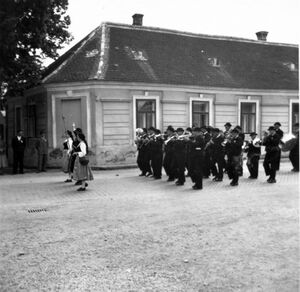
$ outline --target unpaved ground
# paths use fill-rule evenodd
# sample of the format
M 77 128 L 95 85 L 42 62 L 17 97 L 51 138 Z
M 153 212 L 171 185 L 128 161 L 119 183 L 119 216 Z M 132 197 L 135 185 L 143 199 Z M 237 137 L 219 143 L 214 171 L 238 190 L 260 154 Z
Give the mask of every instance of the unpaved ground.
M 167 183 L 165 176 L 161 182 L 139 177 L 136 169 L 95 172 L 95 181 L 91 182 L 87 192 L 78 193 L 73 185 L 61 183 L 66 178 L 59 172 L 0 177 L 1 188 L 0 192 L 1 212 L 0 222 L 1 242 L 0 278 L 1 291 L 268 291 L 299 291 L 298 174 L 291 173 L 289 163 L 284 162 L 280 171 L 277 184 L 267 184 L 261 171 L 259 181 L 241 179 L 239 187 L 230 187 L 228 178 L 220 184 L 205 179 L 203 191 L 193 191 L 189 179 L 184 187 L 177 187 L 172 183 Z M 47 211 L 29 213 L 28 210 L 41 208 Z

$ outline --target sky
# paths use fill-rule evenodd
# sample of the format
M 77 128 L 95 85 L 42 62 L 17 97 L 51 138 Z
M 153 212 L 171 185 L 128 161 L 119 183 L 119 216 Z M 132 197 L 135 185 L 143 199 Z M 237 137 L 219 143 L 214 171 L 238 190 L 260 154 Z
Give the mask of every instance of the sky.
M 60 55 L 66 51 L 78 42 L 103 22 L 107 21 L 128 24 L 132 24 L 132 15 L 136 13 L 144 14 L 143 25 L 196 33 L 203 34 L 238 37 L 250 39 L 256 39 L 256 31 L 269 31 L 267 40 L 271 42 L 298 44 L 299 40 L 300 30 L 299 16 L 300 0 L 69 0 L 69 4 L 68 13 L 71 18 L 71 23 L 69 30 L 75 39 L 59 52 Z M 46 63 L 50 64 L 49 59 Z

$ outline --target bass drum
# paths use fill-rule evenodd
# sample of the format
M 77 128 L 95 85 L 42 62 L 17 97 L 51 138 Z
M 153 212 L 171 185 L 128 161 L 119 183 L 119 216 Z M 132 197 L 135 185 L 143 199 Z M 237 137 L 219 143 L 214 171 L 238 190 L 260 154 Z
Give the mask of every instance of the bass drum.
M 293 138 L 289 140 L 284 143 L 281 148 L 282 150 L 282 151 L 286 152 L 292 150 L 295 146 L 297 142 L 297 138 Z

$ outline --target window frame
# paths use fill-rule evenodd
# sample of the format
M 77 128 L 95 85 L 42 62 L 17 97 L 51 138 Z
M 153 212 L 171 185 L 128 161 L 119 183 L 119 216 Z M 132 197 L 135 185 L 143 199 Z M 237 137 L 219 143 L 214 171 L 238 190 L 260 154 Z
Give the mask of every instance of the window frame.
M 196 101 L 203 102 L 207 102 L 209 103 L 209 107 L 208 118 L 209 124 L 205 126 L 214 126 L 213 123 L 213 98 L 195 97 L 190 97 L 189 112 L 190 117 L 189 120 L 190 127 L 192 126 L 193 122 L 193 102 Z
M 289 133 L 292 133 L 293 128 L 292 119 L 292 108 L 293 104 L 297 104 L 298 103 L 299 105 L 299 99 L 290 99 L 289 104 Z
M 155 121 L 156 125 L 155 126 L 156 128 L 160 128 L 160 110 L 159 103 L 160 101 L 159 96 L 152 96 L 147 95 L 143 96 L 133 96 L 133 126 L 134 140 L 136 136 L 137 120 L 137 107 L 136 107 L 138 99 L 139 100 L 155 100 L 155 112 L 156 116 L 155 117 Z
M 255 129 L 254 131 L 258 133 L 259 129 L 260 119 L 260 113 L 259 108 L 260 104 L 259 100 L 254 100 L 250 99 L 244 100 L 246 99 L 239 99 L 238 108 L 238 125 L 242 126 L 241 125 L 241 121 L 242 107 L 242 103 L 254 103 L 256 104 L 255 109 L 256 109 L 255 116 Z M 248 134 L 250 133 L 246 133 L 244 134 Z

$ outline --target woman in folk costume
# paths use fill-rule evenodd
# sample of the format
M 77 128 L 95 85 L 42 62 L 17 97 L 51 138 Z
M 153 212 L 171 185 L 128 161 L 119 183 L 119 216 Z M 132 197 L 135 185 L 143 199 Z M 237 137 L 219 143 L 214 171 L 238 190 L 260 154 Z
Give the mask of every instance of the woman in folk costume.
M 93 180 L 93 175 L 89 166 L 87 155 L 88 151 L 88 147 L 84 134 L 80 133 L 78 133 L 77 137 L 79 142 L 78 149 L 79 147 L 78 152 L 76 152 L 72 155 L 76 155 L 73 174 L 73 179 L 78 180 L 76 181 L 81 181 L 81 187 L 76 191 L 85 191 L 87 186 L 88 186 L 87 180 Z
M 65 140 L 63 144 L 64 149 L 63 150 L 63 164 L 62 166 L 63 172 L 68 173 L 69 175 L 68 179 L 65 180 L 66 184 L 68 182 L 72 182 L 72 173 L 70 170 L 70 159 L 72 150 L 73 140 L 73 136 L 71 131 L 67 130 L 65 134 L 66 139 Z

